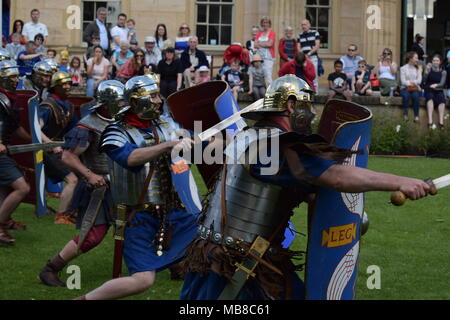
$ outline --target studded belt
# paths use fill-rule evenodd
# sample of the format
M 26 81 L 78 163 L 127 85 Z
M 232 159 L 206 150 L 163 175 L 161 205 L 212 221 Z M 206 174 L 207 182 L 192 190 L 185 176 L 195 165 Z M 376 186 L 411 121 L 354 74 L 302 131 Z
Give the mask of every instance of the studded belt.
M 203 225 L 199 225 L 198 229 L 197 230 L 197 234 L 201 239 L 210 241 L 216 244 L 221 245 L 235 249 L 239 249 L 238 244 L 243 241 L 239 239 L 236 239 L 231 236 L 227 236 L 219 232 L 217 232 Z

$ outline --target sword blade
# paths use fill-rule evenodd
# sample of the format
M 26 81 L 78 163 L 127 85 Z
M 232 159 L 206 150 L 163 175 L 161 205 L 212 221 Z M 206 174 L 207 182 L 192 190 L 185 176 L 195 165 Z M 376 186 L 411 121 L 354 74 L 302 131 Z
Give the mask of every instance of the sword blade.
M 36 151 L 43 149 L 48 150 L 48 149 L 52 149 L 59 146 L 61 146 L 65 143 L 62 141 L 60 142 L 40 143 L 25 144 L 21 145 L 16 145 L 8 146 L 8 151 L 11 155 L 29 152 Z
M 248 112 L 257 110 L 263 107 L 263 99 L 260 99 L 240 111 L 235 113 L 231 116 L 225 119 L 208 129 L 199 134 L 198 133 L 198 138 L 202 141 L 207 140 L 219 132 L 223 130 L 242 119 L 241 114 Z
M 439 178 L 433 180 L 433 184 L 435 185 L 437 189 L 440 189 L 450 185 L 450 174 L 443 176 Z

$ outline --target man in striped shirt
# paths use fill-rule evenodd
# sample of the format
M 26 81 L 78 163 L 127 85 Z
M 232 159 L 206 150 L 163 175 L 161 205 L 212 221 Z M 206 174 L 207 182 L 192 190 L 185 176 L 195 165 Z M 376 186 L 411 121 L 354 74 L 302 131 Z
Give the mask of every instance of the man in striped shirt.
M 303 33 L 299 34 L 299 38 L 300 50 L 304 52 L 314 65 L 315 67 L 316 77 L 314 80 L 314 84 L 318 92 L 318 82 L 317 78 L 318 70 L 318 52 L 320 45 L 320 33 L 316 30 L 311 30 L 311 25 L 309 20 L 306 19 L 302 21 L 301 26 Z

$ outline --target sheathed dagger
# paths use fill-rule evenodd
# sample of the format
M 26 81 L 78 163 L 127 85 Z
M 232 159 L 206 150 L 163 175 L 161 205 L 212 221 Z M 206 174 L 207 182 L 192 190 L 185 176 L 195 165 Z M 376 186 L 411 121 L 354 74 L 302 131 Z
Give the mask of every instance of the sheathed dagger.
M 423 180 L 430 185 L 431 188 L 428 194 L 435 195 L 438 193 L 438 189 L 440 189 L 446 187 L 450 185 L 450 174 L 448 174 L 441 177 L 437 178 L 433 180 L 430 178 Z M 400 206 L 404 204 L 406 200 L 406 197 L 403 192 L 400 191 L 396 191 L 392 193 L 391 198 L 391 203 L 397 206 Z

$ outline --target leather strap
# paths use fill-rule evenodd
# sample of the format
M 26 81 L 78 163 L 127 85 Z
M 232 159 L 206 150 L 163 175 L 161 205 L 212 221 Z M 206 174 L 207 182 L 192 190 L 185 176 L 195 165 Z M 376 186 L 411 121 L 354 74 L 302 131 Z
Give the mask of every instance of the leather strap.
M 222 180 L 221 185 L 221 233 L 224 234 L 228 234 L 227 214 L 226 197 L 226 187 L 227 169 L 227 165 L 228 164 L 224 163 L 223 168 Z

